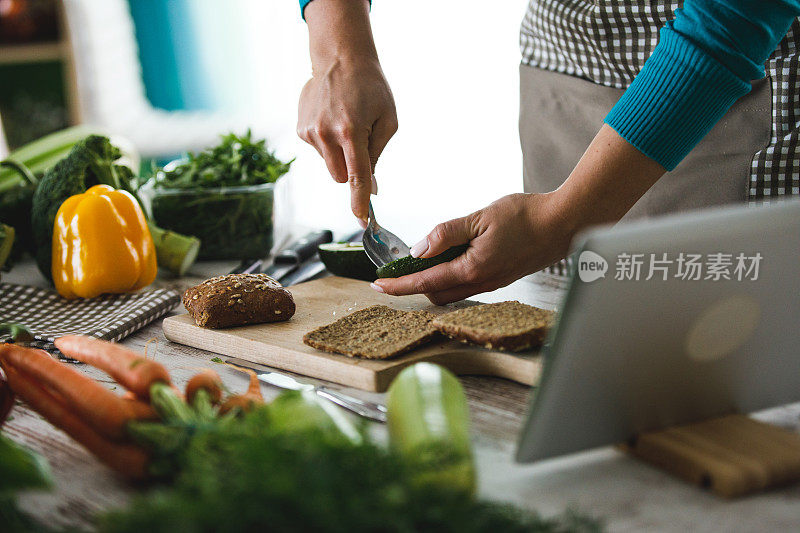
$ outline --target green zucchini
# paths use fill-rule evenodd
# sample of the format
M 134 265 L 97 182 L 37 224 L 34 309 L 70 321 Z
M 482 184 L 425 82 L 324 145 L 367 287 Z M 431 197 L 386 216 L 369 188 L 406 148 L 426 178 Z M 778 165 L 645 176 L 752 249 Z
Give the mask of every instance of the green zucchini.
M 318 246 L 319 258 L 330 273 L 339 276 L 373 282 L 377 278 L 375 266 L 366 254 L 362 243 L 351 243 L 342 242 L 322 244 Z
M 322 399 L 312 390 L 293 390 L 283 392 L 268 405 L 270 423 L 275 429 L 289 433 L 311 430 L 316 430 L 329 439 L 336 442 L 348 442 L 354 444 L 361 444 L 363 440 L 361 434 L 348 417 L 337 407 L 330 402 Z
M 380 278 L 395 278 L 422 271 L 442 263 L 451 261 L 467 251 L 469 244 L 465 244 L 452 247 L 440 254 L 431 258 L 415 258 L 411 256 L 406 256 L 391 262 L 377 269 L 377 276 Z
M 420 484 L 460 491 L 467 494 L 475 494 L 476 477 L 469 433 L 469 413 L 464 392 L 459 381 L 452 373 L 440 366 L 430 363 L 418 363 L 403 370 L 395 379 L 389 388 L 387 402 L 387 421 L 391 447 L 412 465 L 414 481 Z

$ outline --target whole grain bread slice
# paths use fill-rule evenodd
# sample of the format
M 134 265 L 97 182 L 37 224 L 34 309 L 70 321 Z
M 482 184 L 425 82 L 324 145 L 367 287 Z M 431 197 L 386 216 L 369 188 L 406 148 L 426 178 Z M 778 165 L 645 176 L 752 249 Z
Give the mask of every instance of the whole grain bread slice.
M 553 322 L 555 316 L 554 312 L 527 305 L 516 301 L 477 305 L 461 309 L 438 316 L 432 322 L 433 327 L 452 338 L 481 345 L 493 349 L 519 351 L 540 346 Z
M 374 359 L 387 359 L 406 352 L 431 340 L 438 333 L 431 325 L 433 314 L 423 311 L 399 311 L 386 306 L 376 305 L 352 313 L 330 324 L 320 327 L 305 334 L 303 340 L 305 344 L 321 350 L 350 356 Z

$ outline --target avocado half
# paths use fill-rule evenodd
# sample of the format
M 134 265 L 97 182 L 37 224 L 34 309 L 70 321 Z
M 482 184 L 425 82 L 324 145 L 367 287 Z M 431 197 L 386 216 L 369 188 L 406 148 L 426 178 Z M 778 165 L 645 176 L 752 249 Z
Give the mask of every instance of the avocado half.
M 330 273 L 339 276 L 362 280 L 371 282 L 377 279 L 376 268 L 364 251 L 363 245 L 359 243 L 353 243 L 342 242 L 338 243 L 332 243 L 322 244 L 318 246 L 318 251 L 320 259 Z

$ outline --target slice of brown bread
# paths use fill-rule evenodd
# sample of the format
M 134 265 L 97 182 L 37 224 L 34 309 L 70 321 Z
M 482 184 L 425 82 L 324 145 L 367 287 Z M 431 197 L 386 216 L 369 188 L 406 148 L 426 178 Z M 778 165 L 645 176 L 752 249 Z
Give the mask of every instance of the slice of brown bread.
M 431 340 L 438 333 L 431 325 L 433 314 L 423 311 L 399 311 L 383 305 L 376 305 L 352 313 L 332 323 L 306 333 L 303 339 L 304 343 L 320 350 L 352 356 L 373 359 L 385 359 L 397 356 Z
M 182 302 L 198 326 L 209 328 L 219 328 L 270 322 L 285 321 L 292 317 L 295 311 L 295 304 L 291 293 L 272 278 L 264 274 L 230 274 L 209 279 L 200 284 L 187 289 L 183 295 Z
M 452 338 L 481 345 L 490 348 L 502 350 L 517 351 L 523 350 L 541 345 L 549 328 L 553 324 L 555 312 L 512 301 L 472 306 L 438 316 L 433 320 L 432 325 L 438 330 Z

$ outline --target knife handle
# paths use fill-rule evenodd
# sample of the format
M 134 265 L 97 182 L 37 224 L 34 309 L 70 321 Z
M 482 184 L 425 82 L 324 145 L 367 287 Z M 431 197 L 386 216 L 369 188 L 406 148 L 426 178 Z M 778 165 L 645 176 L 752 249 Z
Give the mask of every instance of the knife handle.
M 299 264 L 313 257 L 317 251 L 318 245 L 332 242 L 333 238 L 333 233 L 329 230 L 322 230 L 309 233 L 275 256 L 274 261 L 275 264 Z
M 319 386 L 314 389 L 317 395 L 359 415 L 384 424 L 387 420 L 386 407 L 377 403 L 366 401 L 329 389 L 325 387 Z

